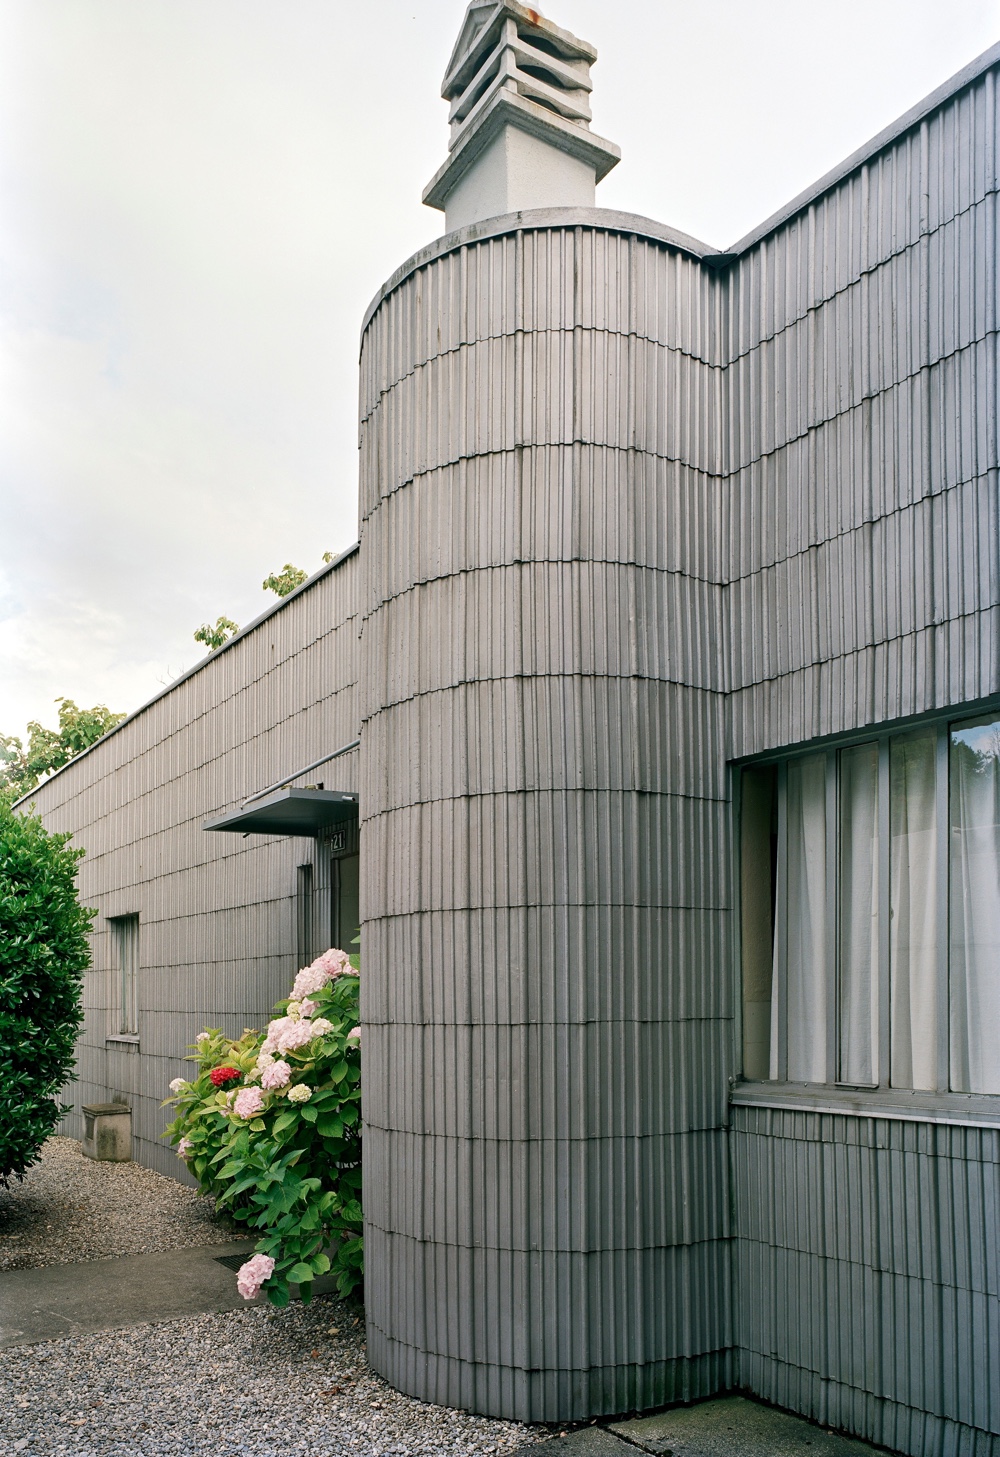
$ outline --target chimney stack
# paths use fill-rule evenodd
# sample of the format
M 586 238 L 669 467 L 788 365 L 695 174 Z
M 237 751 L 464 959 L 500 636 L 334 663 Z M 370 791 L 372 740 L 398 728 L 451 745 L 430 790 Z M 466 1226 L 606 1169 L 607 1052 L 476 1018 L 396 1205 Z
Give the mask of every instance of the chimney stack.
M 449 156 L 425 190 L 422 201 L 445 212 L 447 232 L 490 217 L 545 207 L 594 207 L 596 185 L 621 158 L 618 146 L 590 132 L 590 68 L 598 55 L 594 47 L 552 24 L 537 12 L 512 0 L 471 0 L 443 82 L 442 95 L 451 102 Z

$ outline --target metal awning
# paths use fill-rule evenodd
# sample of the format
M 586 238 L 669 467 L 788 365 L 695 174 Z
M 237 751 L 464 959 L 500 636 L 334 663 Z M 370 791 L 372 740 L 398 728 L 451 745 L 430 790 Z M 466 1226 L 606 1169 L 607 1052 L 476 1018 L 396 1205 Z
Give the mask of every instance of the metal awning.
M 202 830 L 309 837 L 318 835 L 335 825 L 358 818 L 358 795 L 354 793 L 302 788 L 284 788 L 248 803 L 239 810 L 203 823 Z

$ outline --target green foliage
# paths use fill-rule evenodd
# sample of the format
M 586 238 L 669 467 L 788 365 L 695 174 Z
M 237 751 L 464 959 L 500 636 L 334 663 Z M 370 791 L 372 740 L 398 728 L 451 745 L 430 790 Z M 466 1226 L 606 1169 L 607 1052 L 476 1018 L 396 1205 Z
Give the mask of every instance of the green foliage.
M 309 995 L 303 1018 L 298 1001 L 281 1001 L 267 1034 L 248 1031 L 235 1043 L 215 1031 L 203 1033 L 192 1054 L 199 1071 L 191 1081 L 171 1084 L 178 1112 L 166 1133 L 190 1167 L 202 1189 L 239 1220 L 261 1232 L 255 1250 L 276 1260 L 273 1272 L 263 1287 L 273 1305 L 287 1305 L 290 1283 L 298 1284 L 302 1298 L 309 1299 L 312 1279 L 332 1272 L 342 1296 L 359 1290 L 363 1279 L 361 1172 L 360 1066 L 357 957 L 351 957 L 349 968 Z M 298 1049 L 277 1051 L 275 1037 L 293 1022 L 316 1025 L 317 1035 Z M 290 1068 L 289 1082 L 277 1089 L 260 1088 L 261 1072 L 280 1061 Z M 264 1107 L 253 1116 L 239 1117 L 237 1095 L 259 1088 Z M 241 1078 L 221 1089 L 212 1085 L 210 1073 L 222 1067 L 236 1068 Z M 297 1087 L 309 1090 L 306 1101 L 295 1101 L 288 1093 Z
M 240 630 L 238 624 L 227 617 L 221 615 L 217 620 L 215 625 L 203 624 L 193 635 L 195 641 L 204 643 L 212 652 L 220 647 Z
M 286 597 L 305 581 L 310 576 L 308 572 L 290 563 L 286 562 L 280 572 L 270 574 L 262 583 L 263 589 L 273 591 L 281 598 Z M 214 627 L 209 624 L 203 624 L 194 634 L 195 641 L 204 643 L 213 651 L 222 645 L 239 630 L 238 625 L 227 617 L 219 617 Z M 332 553 L 326 551 L 321 558 L 326 565 L 334 559 Z
M 104 704 L 82 710 L 69 698 L 57 698 L 59 729 L 47 729 L 35 720 L 28 723 L 28 747 L 16 736 L 0 735 L 0 792 L 6 792 L 6 798 L 13 799 L 31 791 L 43 776 L 57 769 L 95 742 L 124 718 L 124 714 L 111 712 Z
M 307 580 L 309 574 L 304 570 L 287 562 L 278 574 L 272 573 L 264 581 L 262 585 L 264 589 L 272 591 L 282 598 L 286 597 L 300 585 Z
M 81 998 L 82 975 L 89 963 L 88 929 L 95 911 L 79 906 L 75 881 L 77 863 L 84 851 L 67 847 L 68 834 L 50 834 L 36 815 L 13 813 L 8 802 L 0 798 L 0 1067 L 0 1186 L 7 1186 L 11 1177 L 22 1178 L 64 1112 L 55 1097 L 72 1073 L 75 1040 L 82 1019 Z

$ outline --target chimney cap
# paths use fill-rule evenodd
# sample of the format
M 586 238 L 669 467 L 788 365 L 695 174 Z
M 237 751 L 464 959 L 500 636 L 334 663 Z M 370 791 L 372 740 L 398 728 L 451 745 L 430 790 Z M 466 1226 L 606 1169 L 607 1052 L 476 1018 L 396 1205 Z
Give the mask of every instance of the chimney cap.
M 491 216 L 552 205 L 593 206 L 595 186 L 620 159 L 619 147 L 590 131 L 590 65 L 597 59 L 596 49 L 516 0 L 470 0 L 443 82 L 442 95 L 451 102 L 449 156 L 422 194 L 425 204 L 445 211 L 448 230 Z

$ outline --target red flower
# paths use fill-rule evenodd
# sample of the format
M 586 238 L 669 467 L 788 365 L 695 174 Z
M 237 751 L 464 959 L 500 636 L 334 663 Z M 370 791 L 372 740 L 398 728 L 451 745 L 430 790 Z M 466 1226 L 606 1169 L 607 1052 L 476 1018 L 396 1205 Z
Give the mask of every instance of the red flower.
M 222 1087 L 225 1083 L 240 1079 L 241 1073 L 235 1068 L 228 1066 L 214 1068 L 210 1073 L 210 1080 L 215 1087 Z

